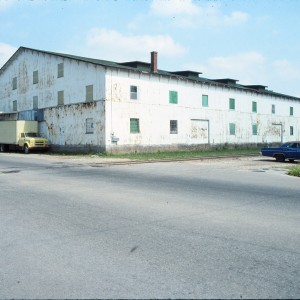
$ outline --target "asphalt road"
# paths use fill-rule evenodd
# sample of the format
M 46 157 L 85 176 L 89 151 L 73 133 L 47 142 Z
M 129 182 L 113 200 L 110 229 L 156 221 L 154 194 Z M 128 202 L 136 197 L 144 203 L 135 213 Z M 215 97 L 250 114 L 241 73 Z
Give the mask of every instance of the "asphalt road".
M 108 165 L 81 160 L 55 159 L 40 155 L 0 154 L 0 298 L 209 298 L 300 298 L 300 179 L 289 176 L 272 161 L 264 161 L 259 158 L 124 165 Z

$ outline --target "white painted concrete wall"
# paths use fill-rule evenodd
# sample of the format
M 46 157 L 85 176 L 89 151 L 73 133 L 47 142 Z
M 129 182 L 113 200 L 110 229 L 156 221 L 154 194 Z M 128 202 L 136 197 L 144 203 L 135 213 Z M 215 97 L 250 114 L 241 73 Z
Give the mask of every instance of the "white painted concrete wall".
M 203 143 L 206 139 L 200 135 L 198 139 L 193 136 L 192 128 L 196 122 L 190 120 L 202 120 L 203 129 L 209 125 L 209 143 L 214 144 L 227 144 L 269 143 L 300 139 L 300 102 L 287 99 L 268 96 L 253 92 L 245 92 L 240 90 L 211 86 L 195 83 L 180 79 L 167 78 L 151 74 L 126 72 L 120 71 L 108 71 L 106 79 L 106 92 L 107 96 L 106 109 L 107 116 L 111 116 L 106 122 L 107 144 L 111 144 L 109 133 L 113 132 L 119 139 L 117 147 L 135 145 L 170 145 L 183 144 L 190 145 Z M 140 134 L 130 134 L 130 118 L 140 118 Z M 178 91 L 178 104 L 169 104 L 169 90 Z M 130 85 L 136 85 L 138 89 L 138 100 L 130 100 Z M 178 134 L 170 134 L 170 120 L 178 120 Z M 229 123 L 236 123 L 236 135 L 229 135 Z M 202 94 L 208 95 L 209 107 L 202 107 Z M 229 98 L 235 98 L 235 110 L 229 110 Z M 257 113 L 252 113 L 252 101 L 257 101 Z M 256 136 L 252 134 L 252 124 L 257 124 L 258 131 Z M 272 104 L 275 104 L 276 114 L 271 114 Z M 290 126 L 294 126 L 294 135 L 290 137 Z M 289 116 L 291 105 L 294 109 L 294 116 Z M 282 123 L 283 132 L 281 137 L 281 127 L 272 123 Z

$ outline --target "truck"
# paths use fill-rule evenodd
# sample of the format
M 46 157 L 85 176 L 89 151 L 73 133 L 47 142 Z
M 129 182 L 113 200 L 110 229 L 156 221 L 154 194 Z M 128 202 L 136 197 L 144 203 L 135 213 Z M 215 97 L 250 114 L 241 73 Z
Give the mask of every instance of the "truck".
M 278 147 L 267 147 L 261 148 L 261 153 L 263 156 L 267 156 L 272 157 L 276 159 L 276 161 L 283 162 L 287 159 L 291 162 L 294 162 L 294 160 L 299 160 L 300 158 L 300 141 L 293 141 L 291 142 L 287 142 L 283 144 Z
M 42 137 L 38 134 L 38 121 L 16 120 L 0 120 L 0 152 L 4 152 L 10 150 L 20 150 L 27 154 L 33 150 L 40 150 L 47 151 L 49 148 L 49 144 L 47 139 Z

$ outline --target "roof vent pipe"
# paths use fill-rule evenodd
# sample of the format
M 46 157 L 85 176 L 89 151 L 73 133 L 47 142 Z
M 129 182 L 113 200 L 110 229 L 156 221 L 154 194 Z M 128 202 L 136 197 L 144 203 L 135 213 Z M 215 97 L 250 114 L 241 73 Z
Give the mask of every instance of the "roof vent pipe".
M 153 51 L 151 53 L 151 71 L 156 73 L 157 71 L 157 52 Z

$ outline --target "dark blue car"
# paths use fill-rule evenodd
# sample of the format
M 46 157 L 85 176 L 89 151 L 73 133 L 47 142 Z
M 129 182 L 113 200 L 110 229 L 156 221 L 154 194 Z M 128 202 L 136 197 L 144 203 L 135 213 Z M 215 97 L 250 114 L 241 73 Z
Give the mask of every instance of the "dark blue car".
M 283 144 L 278 147 L 266 147 L 261 149 L 261 154 L 264 156 L 274 157 L 277 161 L 283 162 L 287 159 L 292 162 L 295 160 L 300 160 L 300 142 L 298 141 L 294 141 L 292 142 L 288 142 Z

